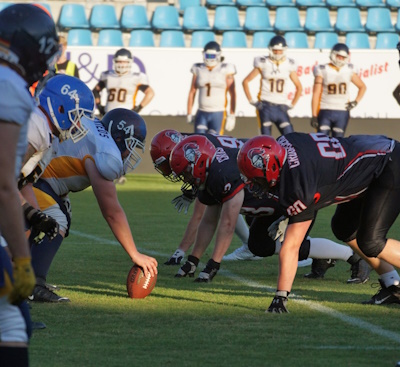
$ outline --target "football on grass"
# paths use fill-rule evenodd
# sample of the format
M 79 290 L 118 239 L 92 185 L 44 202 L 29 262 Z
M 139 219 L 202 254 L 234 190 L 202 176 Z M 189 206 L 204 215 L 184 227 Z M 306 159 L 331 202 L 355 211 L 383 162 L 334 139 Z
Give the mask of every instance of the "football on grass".
M 127 279 L 127 291 L 130 298 L 141 299 L 147 297 L 153 290 L 157 280 L 157 274 L 153 278 L 149 272 L 147 278 L 145 275 L 142 268 L 136 265 L 134 265 L 130 270 Z

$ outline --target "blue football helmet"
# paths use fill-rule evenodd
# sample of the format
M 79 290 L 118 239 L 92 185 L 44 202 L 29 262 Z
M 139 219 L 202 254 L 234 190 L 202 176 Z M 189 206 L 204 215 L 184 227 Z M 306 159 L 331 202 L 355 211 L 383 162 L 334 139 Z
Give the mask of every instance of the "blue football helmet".
M 141 150 L 144 154 L 145 144 L 145 140 L 147 133 L 146 123 L 140 115 L 132 110 L 121 108 L 117 108 L 110 111 L 103 116 L 102 123 L 105 128 L 111 135 L 121 153 L 124 166 L 124 175 L 134 170 L 140 162 L 142 158 L 141 153 L 136 150 L 137 149 Z
M 39 80 L 47 69 L 55 64 L 61 54 L 59 40 L 54 22 L 47 10 L 43 7 L 39 5 L 27 4 L 15 4 L 7 7 L 0 12 L 0 58 L 16 68 L 30 85 Z
M 40 106 L 46 111 L 51 121 L 60 133 L 59 137 L 61 141 L 70 138 L 75 142 L 79 141 L 86 135 L 88 131 L 85 127 L 85 120 L 89 120 L 93 121 L 94 117 L 95 102 L 93 94 L 86 84 L 79 79 L 75 77 L 62 74 L 58 74 L 48 80 L 39 93 L 38 97 L 40 102 Z
M 222 61 L 221 56 L 221 50 L 220 46 L 217 42 L 213 41 L 209 41 L 204 47 L 203 52 L 203 59 L 206 66 L 213 67 L 217 65 Z
M 285 38 L 282 36 L 278 35 L 271 38 L 268 48 L 269 48 L 270 53 L 269 55 L 270 59 L 278 61 L 286 57 L 286 51 L 288 47 Z M 275 51 L 273 50 L 282 51 L 282 53 L 276 54 L 272 51 Z
M 342 43 L 338 43 L 333 46 L 333 47 L 331 51 L 330 58 L 333 64 L 334 65 L 339 68 L 343 67 L 343 66 L 349 62 L 349 57 L 350 53 L 349 49 L 347 45 Z M 337 56 L 342 56 L 343 59 L 338 59 Z

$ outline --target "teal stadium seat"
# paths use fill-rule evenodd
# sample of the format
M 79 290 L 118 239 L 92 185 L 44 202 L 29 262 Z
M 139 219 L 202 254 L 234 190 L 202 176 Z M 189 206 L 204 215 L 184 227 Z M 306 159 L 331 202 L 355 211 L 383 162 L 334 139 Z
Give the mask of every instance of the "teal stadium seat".
M 388 9 L 391 9 L 391 11 L 398 11 L 398 10 L 400 7 L 400 0 L 386 0 L 386 6 L 390 8 Z
M 340 7 L 337 11 L 337 20 L 335 26 L 335 30 L 340 34 L 344 34 L 348 32 L 364 32 L 365 30 L 361 20 L 361 14 L 360 9 L 351 7 Z
M 326 0 L 326 6 L 331 9 L 334 10 L 335 10 L 341 7 L 356 7 L 356 5 L 355 0 Z
M 284 36 L 286 40 L 287 44 L 289 48 L 299 48 L 303 49 L 304 48 L 309 48 L 308 39 L 308 35 L 304 32 L 286 32 Z
M 138 29 L 151 29 L 151 25 L 147 16 L 147 11 L 144 5 L 139 5 L 133 4 L 135 5 L 125 5 L 122 10 L 120 20 L 120 26 L 123 31 L 130 31 Z
M 123 45 L 122 31 L 121 30 L 111 29 L 103 29 L 99 31 L 98 40 L 97 46 L 115 46 L 122 47 Z
M 398 11 L 397 14 L 396 22 L 395 24 L 395 28 L 396 32 L 400 33 L 400 11 Z
M 206 0 L 205 4 L 207 8 L 214 9 L 215 9 L 221 6 L 232 6 L 234 7 L 236 5 L 234 1 L 232 0 Z
M 394 32 L 395 30 L 394 26 L 391 19 L 390 8 L 375 8 L 373 7 L 368 9 L 367 14 L 367 18 L 365 26 L 366 31 L 371 34 L 375 34 L 378 32 Z
M 194 6 L 186 8 L 183 17 L 183 21 L 182 26 L 182 30 L 189 33 L 195 31 L 207 31 L 211 30 L 211 28 L 207 11 L 207 8 L 202 6 Z
M 185 47 L 184 33 L 182 31 L 170 30 L 166 30 L 161 32 L 160 43 L 159 47 Z
M 370 49 L 370 43 L 369 38 L 367 33 L 355 32 L 351 32 L 346 34 L 345 44 L 351 49 Z
M 266 0 L 266 6 L 270 9 L 275 9 L 279 7 L 295 7 L 295 0 Z
M 399 41 L 399 35 L 395 33 L 389 32 L 391 33 L 384 32 L 380 32 L 382 33 L 377 33 L 376 40 L 375 48 L 378 49 L 392 49 L 392 50 L 396 49 L 397 44 Z
M 337 33 L 333 32 L 317 32 L 315 35 L 314 49 L 331 49 L 335 44 L 339 43 L 339 38 Z
M 271 39 L 272 38 L 277 35 L 275 33 L 271 31 L 272 32 L 267 31 L 269 32 L 255 32 L 253 35 L 252 44 L 252 48 L 267 48 Z
M 67 41 L 68 45 L 73 46 L 93 46 L 92 33 L 90 29 L 72 29 L 68 31 Z
M 67 30 L 71 29 L 76 28 L 84 29 L 89 28 L 89 22 L 85 10 L 84 6 L 81 4 L 63 4 L 61 8 L 58 23 L 59 27 L 63 30 Z
M 367 8 L 374 7 L 385 7 L 386 5 L 384 1 L 382 0 L 355 0 L 356 2 L 356 6 L 362 10 L 369 9 Z
M 296 7 L 298 7 L 300 9 L 305 9 L 311 7 L 325 7 L 326 5 L 325 1 L 323 0 L 296 0 Z
M 173 6 L 160 5 L 156 7 L 152 15 L 151 24 L 154 32 L 159 33 L 165 30 L 181 30 L 179 19 L 179 14 L 177 8 Z
M 137 29 L 139 30 L 134 30 L 130 32 L 129 48 L 130 47 L 154 47 L 155 45 L 153 32 L 151 30 L 141 29 Z
M 322 8 L 318 7 L 311 7 L 306 10 L 306 15 L 304 27 L 305 31 L 309 34 L 314 34 L 317 32 L 323 32 L 334 31 L 334 28 L 332 26 L 330 18 L 329 9 L 326 7 Z
M 211 31 L 194 31 L 191 36 L 191 47 L 197 47 L 204 48 L 205 45 L 209 42 L 214 41 L 216 40 L 215 33 Z
M 216 8 L 215 12 L 213 30 L 218 33 L 221 33 L 225 31 L 241 31 L 243 30 L 240 24 L 239 17 L 239 13 L 237 7 L 224 6 L 220 6 Z
M 92 6 L 91 13 L 89 18 L 89 22 L 90 26 L 93 30 L 110 29 L 120 29 L 120 25 L 116 15 L 116 11 L 114 5 L 108 4 L 96 4 Z
M 185 11 L 188 7 L 199 6 L 201 6 L 201 1 L 199 0 L 179 0 L 178 10 L 180 15 L 183 15 Z
M 247 48 L 247 41 L 245 32 L 241 31 L 227 31 L 223 33 L 223 34 L 221 46 L 223 48 Z
M 245 19 L 243 27 L 244 31 L 248 33 L 253 33 L 257 31 L 272 31 L 273 27 L 270 21 L 270 16 L 269 9 L 265 7 L 261 8 L 257 7 L 248 7 L 246 11 Z
M 266 5 L 266 4 L 265 0 L 236 0 L 236 6 L 240 9 L 242 10 L 248 7 L 265 7 Z
M 280 33 L 296 31 L 303 31 L 303 26 L 301 25 L 300 18 L 299 9 L 290 7 L 277 7 L 274 28 L 277 33 Z

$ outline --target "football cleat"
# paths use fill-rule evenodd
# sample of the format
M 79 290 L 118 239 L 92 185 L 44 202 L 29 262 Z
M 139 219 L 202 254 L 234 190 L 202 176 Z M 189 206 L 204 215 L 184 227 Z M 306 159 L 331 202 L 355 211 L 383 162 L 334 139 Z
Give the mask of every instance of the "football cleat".
M 46 287 L 42 285 L 36 284 L 32 295 L 28 297 L 30 301 L 38 302 L 42 302 L 59 303 L 70 302 L 70 300 L 66 297 L 59 296 L 54 292 L 50 290 Z
M 369 275 L 371 270 L 369 266 L 365 260 L 361 259 L 359 261 L 354 264 L 351 265 L 351 276 L 347 281 L 348 284 L 362 284 L 366 283 L 369 279 Z
M 363 301 L 362 304 L 378 305 L 395 304 L 400 304 L 400 286 L 393 285 L 388 287 L 385 286 L 383 282 L 379 279 L 378 281 L 379 281 L 381 287 L 376 294 L 372 296 L 370 300 L 366 301 Z
M 47 325 L 42 322 L 33 322 L 33 320 L 31 324 L 32 330 L 38 330 L 45 329 Z
M 178 248 L 170 258 L 169 260 L 164 263 L 164 265 L 180 265 L 181 262 L 185 254 L 185 252 L 179 249 Z
M 312 279 L 323 279 L 326 272 L 329 268 L 334 267 L 336 263 L 336 260 L 330 259 L 313 259 L 311 270 L 311 272 L 304 275 L 305 278 Z
M 261 260 L 264 258 L 255 255 L 250 251 L 247 245 L 248 244 L 243 244 L 242 246 L 238 248 L 230 254 L 229 255 L 225 255 L 222 260 L 225 261 L 230 261 L 249 260 Z
M 218 269 L 212 269 L 207 267 L 199 274 L 198 278 L 195 279 L 195 282 L 200 283 L 210 283 L 217 273 L 218 271 Z
M 175 274 L 175 277 L 178 278 L 189 276 L 189 277 L 193 277 L 197 267 L 194 263 L 190 261 L 186 261 L 186 263 L 179 269 L 177 274 Z

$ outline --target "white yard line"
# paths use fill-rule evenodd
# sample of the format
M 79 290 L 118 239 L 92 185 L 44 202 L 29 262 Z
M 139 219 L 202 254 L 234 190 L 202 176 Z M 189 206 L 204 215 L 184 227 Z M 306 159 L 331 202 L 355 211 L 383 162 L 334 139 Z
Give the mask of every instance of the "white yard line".
M 297 302 L 313 310 L 326 314 L 352 326 L 362 329 L 400 344 L 400 334 L 384 329 L 379 326 L 369 323 L 355 317 L 349 316 L 339 312 L 331 308 L 322 305 L 316 302 L 306 300 L 301 297 L 291 293 L 291 302 Z M 275 292 L 275 287 L 262 284 L 239 276 L 229 271 L 223 269 L 218 273 L 229 278 L 253 288 L 263 289 L 269 292 Z M 118 242 L 114 240 L 108 240 L 103 238 L 78 231 L 72 230 L 69 232 L 75 235 L 81 237 L 105 244 L 112 245 L 116 245 L 120 246 Z M 150 255 L 157 256 L 161 256 L 166 258 L 170 255 L 147 249 L 140 249 Z M 331 346 L 326 346 L 327 349 L 331 348 L 334 349 L 339 347 Z

